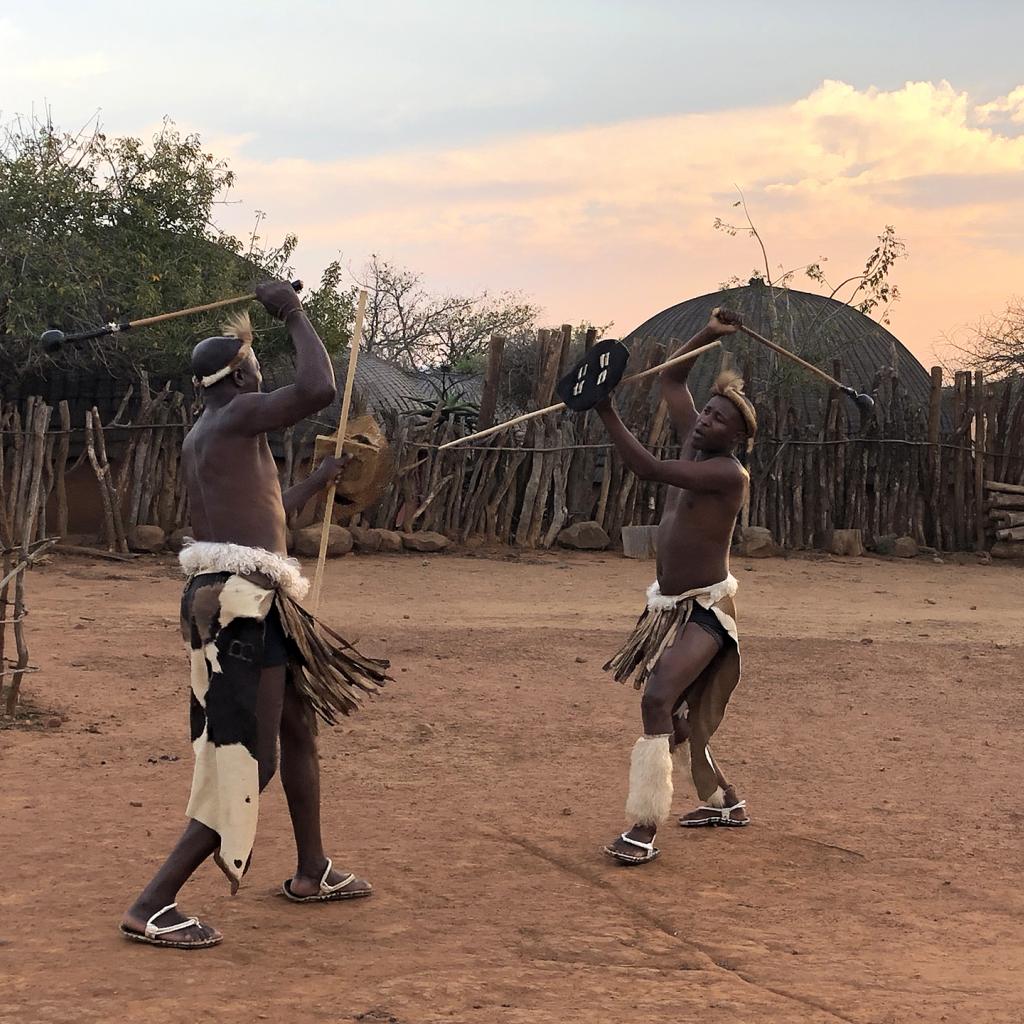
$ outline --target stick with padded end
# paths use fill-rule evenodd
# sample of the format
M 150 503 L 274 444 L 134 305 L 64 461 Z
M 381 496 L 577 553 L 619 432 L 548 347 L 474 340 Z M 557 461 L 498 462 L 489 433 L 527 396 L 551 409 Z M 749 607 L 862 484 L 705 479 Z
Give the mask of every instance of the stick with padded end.
M 46 352 L 50 354 L 56 353 L 65 345 L 78 343 L 125 332 L 134 329 L 181 317 L 205 312 L 226 306 L 256 299 L 256 293 L 249 293 L 176 311 L 119 323 L 109 323 L 99 328 L 75 334 L 67 335 L 58 329 L 47 330 L 41 335 L 40 340 Z M 300 292 L 304 286 L 302 280 L 296 280 L 291 283 L 296 292 Z

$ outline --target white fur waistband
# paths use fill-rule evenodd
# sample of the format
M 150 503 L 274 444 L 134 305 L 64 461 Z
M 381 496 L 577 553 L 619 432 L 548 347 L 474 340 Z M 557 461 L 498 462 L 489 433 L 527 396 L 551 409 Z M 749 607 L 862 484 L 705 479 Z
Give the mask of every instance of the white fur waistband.
M 726 579 L 712 585 L 691 590 L 679 595 L 663 595 L 657 580 L 647 589 L 647 606 L 650 611 L 670 611 L 684 601 L 693 599 L 706 608 L 711 608 L 725 598 L 734 596 L 738 589 L 738 581 L 730 574 Z
M 240 574 L 260 573 L 266 575 L 292 599 L 300 601 L 306 596 L 310 583 L 302 574 L 301 567 L 296 559 L 278 554 L 265 549 L 226 542 L 197 541 L 187 538 L 179 556 L 179 563 L 186 576 L 218 572 L 230 572 Z

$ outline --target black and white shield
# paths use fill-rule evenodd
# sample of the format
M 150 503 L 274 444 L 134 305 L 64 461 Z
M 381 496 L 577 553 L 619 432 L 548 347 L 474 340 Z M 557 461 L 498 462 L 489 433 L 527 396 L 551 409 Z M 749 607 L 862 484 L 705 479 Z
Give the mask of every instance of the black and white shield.
M 594 407 L 598 402 L 607 397 L 622 378 L 629 358 L 629 350 L 620 342 L 609 338 L 594 345 L 578 364 L 557 383 L 557 394 L 569 409 L 576 411 L 585 411 Z

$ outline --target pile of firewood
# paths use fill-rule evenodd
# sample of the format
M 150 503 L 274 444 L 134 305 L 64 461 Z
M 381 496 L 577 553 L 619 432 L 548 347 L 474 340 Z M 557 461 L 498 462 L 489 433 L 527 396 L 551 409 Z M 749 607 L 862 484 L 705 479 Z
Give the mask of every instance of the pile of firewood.
M 1006 557 L 1024 557 L 1024 485 L 1020 485 L 986 480 L 984 484 L 990 531 L 998 548 L 993 547 L 993 553 L 1000 554 Z

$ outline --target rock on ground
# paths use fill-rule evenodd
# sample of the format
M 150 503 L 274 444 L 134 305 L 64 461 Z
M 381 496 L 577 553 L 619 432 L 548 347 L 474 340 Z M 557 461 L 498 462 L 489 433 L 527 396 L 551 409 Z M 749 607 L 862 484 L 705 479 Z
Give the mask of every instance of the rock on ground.
M 903 536 L 896 539 L 894 546 L 893 554 L 902 558 L 916 558 L 920 552 L 920 549 L 915 539 L 909 536 Z
M 450 543 L 449 539 L 442 534 L 430 531 L 423 531 L 414 533 L 402 534 L 402 540 L 404 547 L 408 550 L 423 552 L 436 552 L 441 551 L 448 547 Z
M 579 550 L 604 550 L 610 545 L 610 537 L 598 523 L 593 521 L 583 521 L 572 525 L 564 529 L 558 534 L 557 543 L 561 546 Z
M 745 557 L 758 558 L 765 558 L 774 556 L 778 554 L 778 547 L 775 543 L 771 533 L 767 528 L 754 526 L 742 527 L 740 540 L 737 549 L 737 553 Z
M 163 529 L 157 525 L 138 525 L 132 530 L 128 539 L 130 550 L 134 552 L 155 553 L 163 551 L 166 541 L 166 535 Z
M 321 533 L 321 525 L 307 527 L 294 531 L 293 538 L 295 552 L 301 556 L 314 558 L 319 556 Z M 327 550 L 327 557 L 337 557 L 345 555 L 351 552 L 354 543 L 352 533 L 347 529 L 332 523 L 329 528 L 329 534 Z
M 353 538 L 355 550 L 359 552 L 377 552 L 381 550 L 382 543 L 379 531 L 366 527 L 352 526 L 348 528 Z

